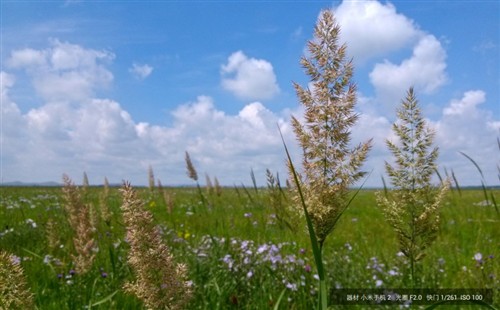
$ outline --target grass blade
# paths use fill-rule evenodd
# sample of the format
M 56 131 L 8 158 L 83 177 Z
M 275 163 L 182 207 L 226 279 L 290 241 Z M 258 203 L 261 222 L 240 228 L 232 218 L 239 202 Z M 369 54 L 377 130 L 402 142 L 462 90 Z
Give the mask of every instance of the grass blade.
M 275 306 L 274 304 L 273 310 L 278 310 L 279 308 L 279 304 L 280 306 L 281 301 L 283 298 L 286 291 L 286 287 L 285 289 L 283 289 L 280 295 L 277 300 Z
M 107 302 L 111 300 L 115 294 L 116 295 L 119 291 L 120 290 L 117 290 L 115 291 L 109 295 L 102 299 L 92 304 L 91 307 L 94 307 Z
M 465 157 L 470 160 L 479 172 L 481 176 L 482 180 L 484 180 L 484 176 L 482 171 L 478 164 L 469 156 L 465 153 L 460 151 L 459 153 L 463 155 Z
M 251 170 L 251 178 L 254 189 L 255 192 L 258 193 L 258 188 L 255 176 L 253 169 L 252 167 Z
M 452 178 L 458 191 L 459 195 L 460 197 L 461 195 L 461 188 L 457 179 L 455 175 L 453 169 L 451 172 Z

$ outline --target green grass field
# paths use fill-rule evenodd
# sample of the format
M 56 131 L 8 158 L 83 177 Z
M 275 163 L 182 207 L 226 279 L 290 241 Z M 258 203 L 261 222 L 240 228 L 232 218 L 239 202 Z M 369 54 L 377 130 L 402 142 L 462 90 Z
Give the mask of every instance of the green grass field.
M 225 188 L 219 196 L 201 189 L 203 200 L 197 188 L 163 188 L 174 200 L 169 209 L 162 194 L 139 187 L 138 192 L 161 229 L 165 241 L 177 261 L 187 264 L 189 279 L 192 283 L 193 297 L 187 309 L 313 309 L 317 300 L 317 277 L 304 218 L 289 215 L 277 215 L 268 190 L 252 188 Z M 95 256 L 91 269 L 85 274 L 74 273 L 72 231 L 65 214 L 61 188 L 17 187 L 2 187 L 0 199 L 0 250 L 10 253 L 21 265 L 38 309 L 143 309 L 142 301 L 122 290 L 125 281 L 133 279 L 133 274 L 127 263 L 128 246 L 120 207 L 122 202 L 118 189 L 112 188 L 104 203 L 111 213 L 108 217 L 103 215 L 103 188 L 91 187 L 84 192 L 84 199 L 98 215 L 94 233 L 96 244 L 93 249 Z M 494 206 L 486 202 L 483 190 L 462 190 L 461 193 L 454 191 L 449 192 L 441 211 L 441 232 L 418 265 L 420 287 L 432 289 L 447 288 L 489 288 L 494 290 L 494 306 L 499 307 L 500 267 L 500 250 L 499 216 Z M 325 244 L 323 253 L 329 288 L 405 288 L 411 286 L 404 258 L 399 254 L 397 237 L 375 204 L 374 190 L 362 190 L 345 213 Z M 479 306 L 448 306 L 436 308 L 474 309 Z M 366 306 L 336 306 L 331 307 L 352 309 L 375 308 Z M 500 201 L 500 190 L 491 190 L 496 201 Z M 281 201 L 287 203 L 286 194 Z

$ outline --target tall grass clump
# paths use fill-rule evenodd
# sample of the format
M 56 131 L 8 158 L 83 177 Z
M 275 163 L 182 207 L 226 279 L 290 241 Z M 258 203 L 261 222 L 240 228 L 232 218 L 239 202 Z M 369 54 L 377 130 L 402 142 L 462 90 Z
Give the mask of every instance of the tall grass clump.
M 154 224 L 152 214 L 145 209 L 144 203 L 140 200 L 132 187 L 129 183 L 125 183 L 121 191 L 123 198 L 122 211 L 127 232 L 126 237 L 130 247 L 128 258 L 128 262 L 132 268 L 136 281 L 126 283 L 123 288 L 128 292 L 133 294 L 143 301 L 147 309 L 182 309 L 190 299 L 191 293 L 191 284 L 186 279 L 187 270 L 185 265 L 175 263 L 168 247 L 163 241 L 159 230 Z
M 376 196 L 377 202 L 384 214 L 386 219 L 396 232 L 399 242 L 400 250 L 409 261 L 411 282 L 415 286 L 419 284 L 417 277 L 416 264 L 425 256 L 425 251 L 437 237 L 440 222 L 439 209 L 449 186 L 449 180 L 443 181 L 439 187 L 433 186 L 430 179 L 436 170 L 436 161 L 438 157 L 438 147 L 431 149 L 435 133 L 427 124 L 423 118 L 413 88 L 409 88 L 406 97 L 397 111 L 398 120 L 393 124 L 392 129 L 399 139 L 398 143 L 386 140 L 387 146 L 395 158 L 395 164 L 385 163 L 386 172 L 390 178 L 393 189 L 392 191 L 378 192 Z
M 296 232 L 295 220 L 290 213 L 289 206 L 286 194 L 282 187 L 280 183 L 279 174 L 275 177 L 272 172 L 268 169 L 266 169 L 266 173 L 267 187 L 269 192 L 268 195 L 269 203 L 274 213 L 273 213 L 281 229 L 285 227 L 291 230 L 292 232 Z
M 0 251 L 0 309 L 35 309 L 33 299 L 33 295 L 29 289 L 20 263 L 20 258 L 3 251 Z
M 309 56 L 301 58 L 301 64 L 311 79 L 310 88 L 304 88 L 295 82 L 294 85 L 298 98 L 305 109 L 304 124 L 294 117 L 292 119 L 293 130 L 303 151 L 302 173 L 298 173 L 289 159 L 289 167 L 292 184 L 292 198 L 297 208 L 306 215 L 313 248 L 320 278 L 320 308 L 326 308 L 326 286 L 322 269 L 321 252 L 326 238 L 334 229 L 337 222 L 351 202 L 349 187 L 365 175 L 360 169 L 371 147 L 371 139 L 352 148 L 351 144 L 351 127 L 356 123 L 358 116 L 354 111 L 356 100 L 356 86 L 351 81 L 353 70 L 352 61 L 346 59 L 346 44 L 339 45 L 338 40 L 340 28 L 330 10 L 326 10 L 321 13 L 314 30 L 314 38 L 308 42 Z

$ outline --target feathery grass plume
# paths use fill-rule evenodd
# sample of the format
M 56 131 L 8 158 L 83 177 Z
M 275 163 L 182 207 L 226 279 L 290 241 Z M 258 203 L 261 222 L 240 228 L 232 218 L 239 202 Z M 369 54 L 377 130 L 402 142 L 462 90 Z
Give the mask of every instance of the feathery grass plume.
M 100 207 L 100 215 L 107 225 L 110 225 L 113 216 L 108 204 L 109 202 L 110 191 L 109 188 L 109 182 L 106 176 L 104 179 L 103 190 L 100 195 L 99 197 Z
M 149 190 L 151 194 L 154 192 L 155 186 L 155 179 L 153 169 L 151 165 L 149 165 L 148 170 L 148 174 Z
M 399 139 L 398 145 L 389 140 L 385 142 L 395 158 L 395 165 L 385 163 L 386 171 L 390 178 L 394 189 L 386 194 L 378 192 L 376 197 L 378 205 L 382 208 L 386 219 L 397 233 L 401 251 L 408 259 L 410 263 L 410 275 L 414 286 L 418 285 L 416 277 L 416 263 L 424 257 L 426 248 L 436 239 L 439 228 L 439 208 L 449 187 L 449 180 L 444 180 L 438 188 L 431 185 L 431 178 L 436 169 L 436 162 L 438 155 L 438 147 L 431 149 L 435 133 L 428 126 L 422 116 L 413 88 L 410 88 L 397 113 L 398 121 L 393 124 L 393 130 Z
M 207 195 L 212 196 L 215 192 L 215 190 L 211 180 L 208 174 L 206 172 L 205 176 L 206 180 L 206 189 Z
M 214 177 L 214 186 L 216 195 L 219 197 L 222 195 L 222 187 L 221 187 L 218 179 L 216 178 L 218 177 Z
M 3 251 L 0 251 L 0 309 L 35 309 L 33 296 L 29 289 L 19 261 L 13 256 Z
M 188 152 L 186 150 L 185 154 L 185 158 L 187 169 L 187 173 L 189 177 L 190 178 L 196 182 L 197 189 L 203 206 L 207 207 L 207 202 L 201 190 L 200 186 L 198 182 L 198 175 L 196 169 L 195 169 Z M 196 212 L 196 210 L 193 205 L 193 212 Z
M 86 172 L 83 173 L 82 188 L 85 190 L 87 190 L 89 186 L 89 182 L 88 177 L 86 173 Z
M 161 181 L 158 178 L 158 193 L 162 194 L 163 201 L 167 208 L 167 210 L 168 214 L 172 214 L 174 207 L 174 198 L 172 194 L 170 192 L 163 188 Z
M 46 235 L 49 249 L 53 252 L 60 246 L 60 229 L 55 221 L 52 218 L 47 221 L 46 228 Z
M 63 207 L 68 215 L 67 219 L 74 233 L 73 242 L 76 253 L 76 255 L 72 255 L 75 265 L 75 271 L 78 273 L 84 273 L 90 270 L 95 257 L 95 251 L 96 243 L 94 239 L 95 223 L 90 205 L 84 203 L 79 190 L 67 175 L 63 175 L 63 194 L 65 202 Z
M 299 175 L 299 181 L 309 213 L 312 219 L 320 247 L 322 247 L 326 237 L 332 232 L 338 220 L 349 204 L 349 187 L 365 175 L 360 169 L 371 147 L 371 140 L 350 148 L 350 129 L 356 123 L 358 116 L 354 111 L 356 100 L 356 87 L 351 81 L 353 70 L 352 61 L 346 60 L 346 44 L 339 45 L 338 40 L 340 32 L 340 27 L 336 22 L 331 10 L 324 10 L 319 18 L 314 30 L 314 39 L 308 42 L 308 47 L 310 58 L 302 57 L 301 64 L 311 78 L 312 88 L 304 88 L 294 82 L 294 86 L 299 100 L 305 108 L 304 124 L 300 123 L 294 116 L 292 120 L 292 126 L 303 152 L 303 173 Z M 292 181 L 295 205 L 301 209 L 296 186 Z
M 197 182 L 198 180 L 198 175 L 196 169 L 195 169 L 188 152 L 186 150 L 185 154 L 185 158 L 187 169 L 188 177 Z
M 144 202 L 139 199 L 135 191 L 130 184 L 125 182 L 121 191 L 123 198 L 122 210 L 127 233 L 126 236 L 130 246 L 128 261 L 136 277 L 136 281 L 126 283 L 124 287 L 126 291 L 135 295 L 142 300 L 148 309 L 182 309 L 187 303 L 191 296 L 190 282 L 186 281 L 187 267 L 182 264 L 176 264 L 168 248 L 163 242 L 159 229 L 154 224 L 152 214 L 145 209 Z
M 166 207 L 167 205 L 167 210 L 169 214 L 172 214 L 175 205 L 174 198 L 173 194 L 169 193 L 167 190 L 163 190 L 163 197 Z

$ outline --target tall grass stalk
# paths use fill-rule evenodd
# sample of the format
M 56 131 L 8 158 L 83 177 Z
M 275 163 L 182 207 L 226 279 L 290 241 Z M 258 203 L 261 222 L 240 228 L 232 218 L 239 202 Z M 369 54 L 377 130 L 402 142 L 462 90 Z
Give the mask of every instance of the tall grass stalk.
M 387 173 L 391 180 L 393 191 L 377 192 L 377 202 L 384 213 L 386 219 L 396 232 L 398 237 L 401 251 L 409 259 L 411 280 L 414 287 L 418 286 L 417 271 L 416 272 L 417 263 L 424 257 L 426 248 L 436 239 L 439 229 L 440 218 L 439 209 L 449 186 L 449 180 L 444 180 L 438 189 L 431 185 L 431 176 L 437 171 L 436 162 L 438 155 L 438 147 L 429 150 L 433 143 L 434 132 L 428 127 L 421 114 L 413 88 L 410 88 L 401 106 L 397 111 L 398 121 L 393 124 L 393 130 L 399 139 L 398 145 L 390 140 L 386 141 L 387 146 L 395 158 L 395 164 L 385 163 Z
M 283 137 L 281 131 L 280 132 L 281 138 L 284 146 L 287 158 L 288 164 L 296 186 L 297 191 L 299 195 L 302 208 L 305 216 L 310 239 L 310 243 L 312 248 L 314 258 L 319 279 L 319 285 L 318 306 L 318 310 L 327 309 L 328 304 L 327 295 L 327 289 L 324 269 L 322 255 L 322 250 L 317 238 L 317 234 L 316 234 L 311 216 L 309 214 L 308 209 L 306 204 L 297 172 L 293 164 L 292 160 L 285 142 Z
M 185 155 L 185 159 L 187 170 L 188 177 L 195 181 L 196 183 L 197 190 L 200 197 L 202 204 L 206 209 L 207 205 L 206 199 L 203 194 L 201 190 L 201 188 L 198 181 L 198 174 L 194 166 L 189 154 L 186 150 Z M 193 205 L 193 213 L 196 213 L 196 209 Z
M 314 30 L 314 39 L 308 42 L 308 47 L 310 58 L 302 57 L 301 63 L 306 72 L 311 78 L 311 88 L 304 88 L 294 82 L 294 86 L 299 100 L 305 108 L 304 119 L 304 124 L 292 116 L 292 127 L 303 152 L 303 173 L 298 174 L 298 178 L 309 213 L 315 228 L 320 248 L 322 248 L 326 238 L 333 230 L 341 216 L 348 206 L 350 197 L 349 187 L 365 176 L 365 172 L 360 171 L 372 144 L 370 140 L 353 147 L 350 146 L 351 138 L 351 128 L 358 121 L 358 116 L 354 110 L 356 102 L 356 87 L 351 81 L 353 70 L 352 61 L 346 59 L 346 53 L 347 45 L 338 45 L 338 37 L 340 33 L 340 27 L 336 22 L 331 10 L 326 10 L 321 13 Z M 292 186 L 292 195 L 296 205 L 301 205 L 297 193 L 297 189 Z
M 95 259 L 97 243 L 94 238 L 96 227 L 95 210 L 93 211 L 91 205 L 83 200 L 80 189 L 75 185 L 67 175 L 63 175 L 63 180 L 64 184 L 63 191 L 65 201 L 64 208 L 68 215 L 67 218 L 70 225 L 73 231 L 73 243 L 76 255 L 72 255 L 77 273 L 85 273 L 91 269 L 94 259 Z M 86 195 L 88 193 L 88 189 L 87 189 L 82 192 Z
M 320 281 L 320 288 L 318 308 L 323 310 L 327 308 L 326 283 L 322 260 L 322 249 L 327 236 L 333 231 L 338 221 L 353 199 L 348 188 L 365 175 L 360 169 L 364 162 L 371 147 L 371 139 L 354 147 L 350 147 L 351 127 L 358 121 L 358 116 L 354 111 L 356 100 L 356 86 L 351 81 L 353 70 L 352 61 L 346 59 L 346 44 L 339 45 L 340 26 L 336 22 L 331 10 L 323 10 L 314 29 L 314 39 L 308 42 L 309 57 L 301 57 L 301 64 L 311 79 L 310 88 L 304 88 L 296 83 L 293 84 L 299 100 L 305 109 L 304 124 L 292 116 L 292 127 L 303 152 L 303 174 L 298 173 L 294 167 L 287 149 L 288 164 L 292 183 L 292 196 L 297 207 L 303 210 L 306 218 Z
M 130 245 L 130 250 L 128 256 L 128 261 L 134 272 L 136 280 L 125 284 L 124 289 L 128 292 L 133 294 L 142 300 L 148 309 L 183 309 L 191 297 L 191 285 L 186 279 L 187 270 L 185 265 L 175 263 L 169 249 L 163 241 L 159 229 L 154 225 L 153 216 L 144 208 L 144 202 L 139 199 L 135 191 L 129 183 L 125 183 L 121 190 L 123 197 L 122 211 L 127 233 L 127 239 Z

